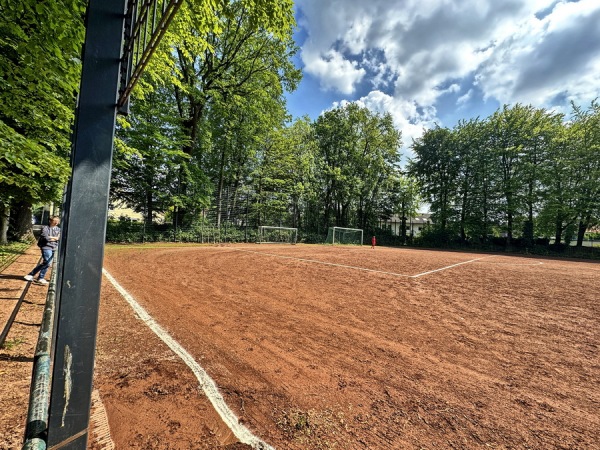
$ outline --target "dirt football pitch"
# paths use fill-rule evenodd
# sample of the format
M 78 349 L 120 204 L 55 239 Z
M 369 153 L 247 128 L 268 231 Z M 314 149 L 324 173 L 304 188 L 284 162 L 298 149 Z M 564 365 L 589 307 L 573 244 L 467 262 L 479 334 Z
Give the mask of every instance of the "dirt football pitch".
M 164 245 L 107 246 L 100 309 L 89 450 L 319 449 L 600 449 L 600 263 L 515 256 L 420 250 L 402 248 L 300 245 Z M 33 357 L 47 287 L 32 285 L 7 340 L 11 345 L 0 350 L 0 450 L 21 449 Z M 25 285 L 22 276 L 39 260 L 39 251 L 34 245 L 0 275 L 0 315 L 5 321 Z
M 600 263 L 495 255 L 362 246 L 254 245 L 231 246 L 107 246 L 104 269 L 114 282 L 104 277 L 99 328 L 95 385 L 105 407 L 115 449 L 143 449 L 250 448 L 244 441 L 257 448 L 300 449 L 481 449 L 600 449 Z

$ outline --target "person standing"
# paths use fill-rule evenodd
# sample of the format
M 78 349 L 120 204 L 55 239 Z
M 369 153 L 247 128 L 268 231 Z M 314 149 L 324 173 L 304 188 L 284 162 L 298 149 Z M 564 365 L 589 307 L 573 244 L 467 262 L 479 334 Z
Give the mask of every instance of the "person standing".
M 376 245 L 376 237 L 374 236 L 372 236 L 371 241 L 371 248 L 374 249 Z
M 41 250 L 42 262 L 35 267 L 30 273 L 24 276 L 24 279 L 28 281 L 33 281 L 36 274 L 40 272 L 36 281 L 41 284 L 49 284 L 45 279 L 46 273 L 53 259 L 56 250 L 58 246 L 58 242 L 60 238 L 60 229 L 58 226 L 60 222 L 60 218 L 57 216 L 52 216 L 49 221 L 49 225 L 42 227 L 42 233 L 38 242 L 38 246 Z

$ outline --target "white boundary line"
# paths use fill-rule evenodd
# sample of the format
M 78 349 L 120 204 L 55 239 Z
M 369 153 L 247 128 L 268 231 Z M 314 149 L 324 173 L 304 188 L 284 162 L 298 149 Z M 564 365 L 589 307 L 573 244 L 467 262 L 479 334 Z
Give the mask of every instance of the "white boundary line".
M 372 269 L 363 268 L 355 266 L 346 265 L 321 261 L 295 257 L 290 256 L 286 256 L 274 254 L 263 252 L 239 249 L 233 249 L 236 251 L 259 254 L 264 255 L 286 259 L 291 259 L 304 262 L 307 262 L 340 267 L 369 272 L 379 273 L 383 274 L 410 278 L 414 276 L 409 275 L 383 271 Z
M 487 258 L 491 258 L 497 256 L 495 255 L 490 255 L 492 256 L 487 256 L 466 261 L 458 263 L 448 266 L 422 273 L 411 276 L 411 278 L 416 278 L 433 273 L 445 270 L 461 265 L 470 263 L 481 260 Z
M 519 264 L 520 263 L 506 262 L 485 262 L 489 264 L 499 265 L 503 265 L 518 266 L 518 267 L 523 266 L 532 266 L 543 265 L 544 263 L 539 261 L 538 262 Z
M 130 305 L 141 320 L 174 352 L 183 360 L 196 376 L 204 392 L 219 415 L 240 442 L 251 446 L 256 449 L 267 450 L 275 450 L 274 448 L 258 438 L 249 430 L 241 424 L 235 414 L 231 411 L 220 393 L 216 384 L 205 371 L 184 348 L 167 333 L 125 289 L 103 268 L 103 273 L 105 276 Z
M 237 251 L 260 254 L 285 259 L 291 259 L 300 261 L 320 264 L 346 268 L 363 271 L 383 274 L 408 278 L 418 278 L 422 276 L 445 270 L 461 265 L 497 256 L 498 255 L 491 255 L 462 262 L 437 269 L 413 275 L 402 274 L 359 267 L 315 260 L 274 254 L 263 252 L 239 249 L 233 249 Z

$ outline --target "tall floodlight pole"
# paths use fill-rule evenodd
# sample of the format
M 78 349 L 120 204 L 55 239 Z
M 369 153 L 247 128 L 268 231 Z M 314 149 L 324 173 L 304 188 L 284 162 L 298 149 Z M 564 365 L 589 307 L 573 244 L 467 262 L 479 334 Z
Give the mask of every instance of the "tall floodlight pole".
M 54 356 L 48 425 L 47 449 L 86 450 L 87 443 L 100 291 L 113 145 L 117 107 L 121 52 L 126 4 L 127 0 L 90 0 L 88 5 L 81 82 L 72 143 L 72 174 L 63 210 L 64 222 L 57 288 L 60 298 L 57 307 L 57 321 L 55 331 Z

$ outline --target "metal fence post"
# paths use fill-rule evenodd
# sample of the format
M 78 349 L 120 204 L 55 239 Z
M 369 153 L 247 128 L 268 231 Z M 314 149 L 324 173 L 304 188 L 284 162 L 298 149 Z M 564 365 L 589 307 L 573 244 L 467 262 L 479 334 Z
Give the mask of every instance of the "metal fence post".
M 61 243 L 62 250 L 59 265 L 59 278 L 54 356 L 48 428 L 48 449 L 59 448 L 63 450 L 86 450 L 87 444 L 101 279 L 107 218 L 109 188 L 119 82 L 120 63 L 126 0 L 90 0 L 88 5 L 86 38 L 84 47 L 81 86 L 73 137 L 72 176 L 63 211 L 65 225 Z

